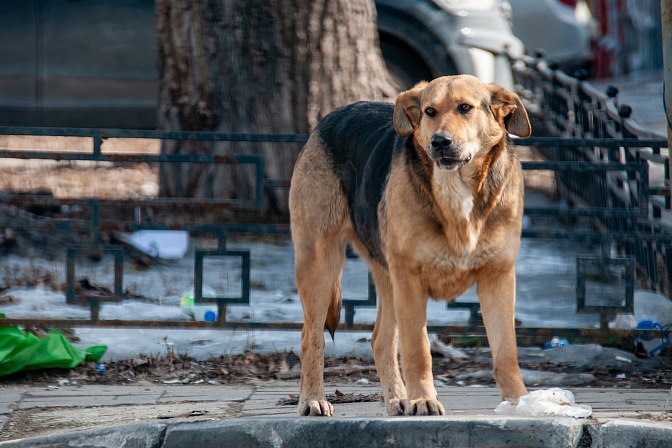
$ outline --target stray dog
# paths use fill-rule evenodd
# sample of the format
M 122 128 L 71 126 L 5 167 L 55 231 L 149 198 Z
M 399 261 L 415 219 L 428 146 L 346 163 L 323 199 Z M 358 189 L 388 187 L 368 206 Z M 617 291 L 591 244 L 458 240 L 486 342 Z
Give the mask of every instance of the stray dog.
M 451 300 L 461 295 L 475 283 L 494 363 L 494 376 L 503 398 L 514 402 L 527 393 L 518 366 L 514 322 L 515 284 L 514 264 L 519 247 L 523 212 L 523 176 L 518 156 L 507 140 L 507 132 L 524 138 L 532 134 L 527 114 L 518 96 L 504 88 L 464 74 L 421 83 L 397 96 L 395 105 L 379 102 L 359 102 L 337 109 L 320 121 L 299 155 L 293 175 L 289 199 L 291 226 L 296 258 L 296 280 L 304 312 L 301 351 L 302 370 L 298 415 L 333 415 L 333 407 L 325 398 L 323 377 L 324 363 L 324 326 L 333 334 L 340 320 L 341 298 L 340 278 L 346 261 L 346 244 L 351 243 L 371 267 L 379 297 L 378 313 L 372 337 L 376 368 L 383 388 L 388 415 L 445 415 L 433 383 L 431 354 L 426 325 L 427 298 Z M 397 340 L 400 344 L 403 381 L 399 371 Z

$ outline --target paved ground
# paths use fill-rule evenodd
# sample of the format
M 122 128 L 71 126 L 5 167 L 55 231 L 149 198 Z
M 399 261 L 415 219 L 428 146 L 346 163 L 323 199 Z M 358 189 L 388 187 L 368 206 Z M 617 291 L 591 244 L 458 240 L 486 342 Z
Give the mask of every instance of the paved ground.
M 41 436 L 64 437 L 55 435 L 75 431 L 96 429 L 109 432 L 111 426 L 142 423 L 145 430 L 160 428 L 194 428 L 205 423 L 180 423 L 210 421 L 208 428 L 215 433 L 234 424 L 238 427 L 265 425 L 268 417 L 284 417 L 270 420 L 271 424 L 287 428 L 307 421 L 326 420 L 348 424 L 355 422 L 374 425 L 399 425 L 408 421 L 418 423 L 413 428 L 436 424 L 437 420 L 460 428 L 478 423 L 503 431 L 512 424 L 541 431 L 540 442 L 547 440 L 556 431 L 577 443 L 583 438 L 583 445 L 561 443 L 556 446 L 606 446 L 605 435 L 597 430 L 626 426 L 629 432 L 637 431 L 655 438 L 650 441 L 672 443 L 672 422 L 659 420 L 668 395 L 667 390 L 629 390 L 578 388 L 573 390 L 577 403 L 593 406 L 593 418 L 587 420 L 565 419 L 530 419 L 495 416 L 494 409 L 500 402 L 498 389 L 491 387 L 439 387 L 439 396 L 449 415 L 445 418 L 429 418 L 394 419 L 384 418 L 385 410 L 380 402 L 335 404 L 335 419 L 295 419 L 296 406 L 280 406 L 277 401 L 298 393 L 298 382 L 276 381 L 267 383 L 245 386 L 188 386 L 143 384 L 122 386 L 6 387 L 0 389 L 0 442 L 28 437 Z M 381 392 L 379 386 L 363 386 L 343 383 L 327 386 L 327 394 L 336 392 L 369 395 Z M 583 427 L 595 431 L 588 442 Z M 529 446 L 536 446 L 534 440 L 524 442 Z M 672 415 L 668 404 L 666 416 Z M 127 434 L 129 429 L 122 429 L 121 434 Z

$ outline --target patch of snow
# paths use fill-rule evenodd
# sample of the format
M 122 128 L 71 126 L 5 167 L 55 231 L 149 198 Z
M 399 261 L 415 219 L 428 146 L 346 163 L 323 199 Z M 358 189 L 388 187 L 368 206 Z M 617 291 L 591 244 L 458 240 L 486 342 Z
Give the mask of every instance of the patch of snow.
M 575 290 L 576 256 L 594 253 L 592 246 L 560 241 L 523 239 L 516 264 L 517 274 L 516 317 L 527 327 L 595 327 L 599 325 L 598 315 L 575 314 L 576 301 Z M 300 352 L 300 331 L 139 329 L 76 328 L 77 346 L 108 345 L 108 352 L 104 359 L 114 361 L 143 354 L 160 354 L 173 350 L 201 359 L 251 350 L 261 353 L 289 351 Z M 303 322 L 303 312 L 294 279 L 294 251 L 291 243 L 271 244 L 254 241 L 232 241 L 227 244 L 229 250 L 249 250 L 251 255 L 251 280 L 250 305 L 231 305 L 227 307 L 227 320 L 233 322 Z M 149 268 L 141 268 L 129 263 L 124 263 L 124 289 L 148 298 L 152 301 L 126 300 L 122 303 L 102 303 L 100 319 L 187 320 L 193 319 L 181 311 L 180 304 L 184 291 L 193 286 L 194 280 L 193 254 L 197 246 L 192 242 L 185 257 L 173 260 L 161 260 Z M 20 300 L 0 307 L 0 311 L 12 318 L 31 318 L 87 319 L 90 315 L 88 308 L 66 305 L 64 294 L 40 287 L 4 291 Z M 204 282 L 220 296 L 234 296 L 242 291 L 239 257 L 204 257 Z M 371 344 L 356 341 L 371 337 L 370 333 L 337 332 L 334 342 L 326 335 L 326 356 L 353 356 L 364 359 L 373 359 Z M 361 259 L 348 259 L 342 279 L 342 296 L 349 299 L 366 298 L 368 291 L 368 268 Z M 91 263 L 83 257 L 76 262 L 76 278 L 88 278 L 91 283 L 114 289 L 114 267 L 111 256 L 106 255 L 100 263 Z M 65 279 L 64 259 L 51 261 L 10 255 L 2 259 L 7 272 L 32 272 L 36 265 L 60 279 Z M 427 309 L 427 324 L 432 325 L 468 325 L 469 311 L 448 309 L 444 301 L 429 301 Z M 377 308 L 356 308 L 355 323 L 374 324 L 377 313 Z M 457 300 L 462 301 L 479 301 L 474 287 Z M 459 357 L 458 351 L 451 351 L 450 357 Z M 341 322 L 345 321 L 345 313 L 341 313 Z

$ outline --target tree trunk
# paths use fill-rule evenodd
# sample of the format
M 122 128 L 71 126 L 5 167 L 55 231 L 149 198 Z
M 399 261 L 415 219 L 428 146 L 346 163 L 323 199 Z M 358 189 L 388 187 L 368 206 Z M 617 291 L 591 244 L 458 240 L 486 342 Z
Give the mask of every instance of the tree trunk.
M 159 129 L 199 131 L 280 133 L 308 133 L 322 117 L 335 108 L 359 100 L 380 100 L 393 97 L 396 92 L 383 62 L 378 40 L 374 0 L 157 0 L 158 63 L 160 75 L 159 111 Z M 252 199 L 255 179 L 253 167 L 167 163 L 160 166 L 160 196 Z M 261 154 L 265 160 L 265 177 L 273 179 L 290 179 L 300 144 L 224 142 L 163 141 L 161 153 Z M 285 187 L 266 191 L 265 214 L 286 215 L 288 191 Z

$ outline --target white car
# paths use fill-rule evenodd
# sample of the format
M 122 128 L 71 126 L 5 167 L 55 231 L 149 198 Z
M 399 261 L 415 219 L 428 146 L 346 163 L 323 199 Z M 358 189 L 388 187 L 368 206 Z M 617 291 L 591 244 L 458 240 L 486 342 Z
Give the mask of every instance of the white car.
M 513 87 L 510 67 L 506 54 L 522 55 L 524 45 L 512 32 L 508 15 L 510 11 L 508 2 L 504 0 L 375 0 L 378 16 L 378 27 L 383 55 L 388 68 L 402 89 L 410 88 L 419 80 L 429 80 L 444 75 L 467 74 L 475 75 L 486 82 L 494 82 L 506 87 Z
M 544 49 L 547 60 L 556 60 L 560 62 L 560 68 L 572 76 L 576 69 L 586 68 L 592 59 L 591 48 L 591 37 L 596 28 L 596 24 L 584 0 L 508 0 L 512 9 L 512 22 L 514 34 L 523 41 L 527 53 L 533 55 L 539 49 Z

